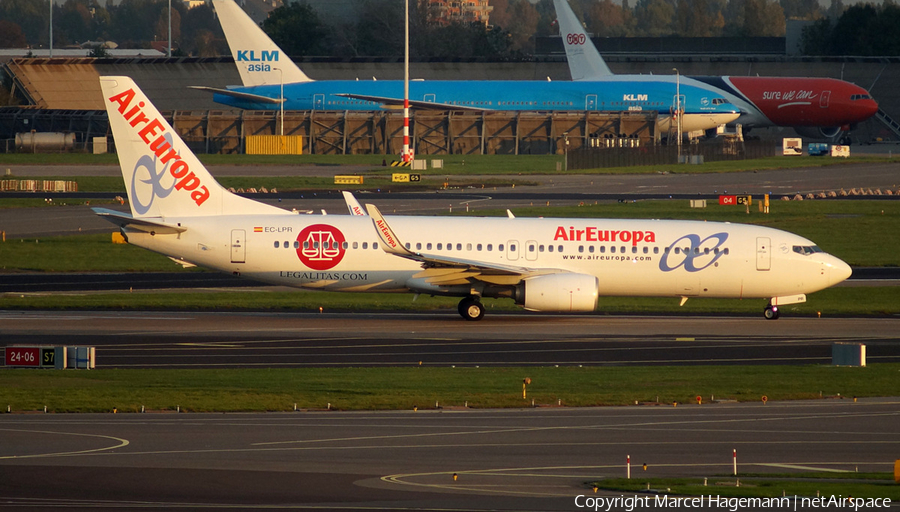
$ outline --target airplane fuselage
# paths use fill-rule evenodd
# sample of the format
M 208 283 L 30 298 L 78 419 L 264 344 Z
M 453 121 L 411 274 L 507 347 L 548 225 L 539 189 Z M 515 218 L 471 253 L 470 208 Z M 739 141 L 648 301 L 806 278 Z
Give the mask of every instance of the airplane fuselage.
M 436 108 L 493 111 L 563 111 L 654 112 L 660 115 L 661 122 L 668 123 L 675 104 L 676 89 L 680 91 L 684 113 L 684 130 L 706 129 L 730 122 L 738 117 L 739 109 L 723 100 L 723 95 L 711 89 L 684 84 L 679 87 L 673 82 L 646 77 L 637 80 L 613 78 L 597 82 L 545 81 L 410 81 L 410 100 L 421 104 L 426 103 Z M 403 82 L 394 80 L 379 80 L 357 81 L 332 80 L 284 84 L 284 108 L 290 110 L 326 110 L 371 111 L 383 108 L 383 102 L 368 98 L 388 98 L 403 103 Z M 243 109 L 274 110 L 281 108 L 278 103 L 255 102 L 251 99 L 216 93 L 213 98 L 216 102 Z M 232 87 L 233 91 L 277 99 L 281 97 L 281 83 L 249 87 Z
M 787 232 L 764 227 L 727 223 L 661 220 L 477 218 L 478 230 L 472 230 L 474 219 L 397 216 L 389 218 L 391 226 L 410 251 L 429 255 L 526 268 L 553 269 L 548 275 L 589 275 L 599 279 L 599 296 L 644 296 L 765 298 L 793 296 L 817 291 L 847 278 L 850 268 L 838 259 L 820 251 L 808 240 Z M 439 295 L 467 296 L 472 292 L 471 272 L 425 267 L 419 263 L 384 252 L 369 216 L 259 216 L 202 217 L 166 219 L 188 229 L 184 233 L 165 235 L 128 230 L 128 242 L 191 263 L 279 285 L 330 291 L 417 292 Z M 516 290 L 519 277 L 482 275 L 479 296 L 511 297 L 527 306 L 528 279 L 523 290 Z

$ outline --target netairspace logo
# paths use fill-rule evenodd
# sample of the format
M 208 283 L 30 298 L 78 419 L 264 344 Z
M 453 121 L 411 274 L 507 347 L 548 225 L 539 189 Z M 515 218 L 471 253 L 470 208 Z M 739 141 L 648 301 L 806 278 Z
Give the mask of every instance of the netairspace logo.
M 768 498 L 748 498 L 726 497 L 715 495 L 702 495 L 698 497 L 671 497 L 667 495 L 645 496 L 627 496 L 623 495 L 612 497 L 578 495 L 575 499 L 575 506 L 580 509 L 599 511 L 623 510 L 627 512 L 644 509 L 673 509 L 682 510 L 693 509 L 738 511 L 745 510 L 790 510 L 843 509 L 857 511 L 862 510 L 888 508 L 891 506 L 891 498 L 858 498 L 838 496 L 820 497 L 811 497 L 791 496 Z

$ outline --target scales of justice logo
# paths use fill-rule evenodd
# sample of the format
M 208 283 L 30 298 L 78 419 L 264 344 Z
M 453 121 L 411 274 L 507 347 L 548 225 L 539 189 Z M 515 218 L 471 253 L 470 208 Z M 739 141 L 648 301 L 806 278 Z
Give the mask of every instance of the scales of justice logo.
M 298 256 L 302 263 L 311 269 L 318 270 L 328 270 L 339 264 L 346 252 L 344 246 L 345 238 L 342 232 L 333 226 L 322 224 L 315 224 L 304 228 L 299 234 L 297 238 L 300 245 L 297 249 Z

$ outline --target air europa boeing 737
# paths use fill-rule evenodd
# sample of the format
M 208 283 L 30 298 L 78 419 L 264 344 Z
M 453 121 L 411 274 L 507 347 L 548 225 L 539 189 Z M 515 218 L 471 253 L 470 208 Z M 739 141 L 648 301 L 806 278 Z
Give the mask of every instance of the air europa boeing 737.
M 180 264 L 202 266 L 274 284 L 317 290 L 365 292 L 403 292 L 461 297 L 459 313 L 470 321 L 484 316 L 483 297 L 507 297 L 531 311 L 594 312 L 600 296 L 657 296 L 678 298 L 715 297 L 768 299 L 765 317 L 777 318 L 779 305 L 806 301 L 806 295 L 847 279 L 851 268 L 800 236 L 766 227 L 712 222 L 661 220 L 431 217 L 427 216 L 383 216 L 375 205 L 366 205 L 367 215 L 300 215 L 230 193 L 219 185 L 133 81 L 127 77 L 101 77 L 101 84 L 132 213 L 97 208 L 95 212 L 117 225 L 129 243 L 169 256 Z
M 828 78 L 740 76 L 687 76 L 655 75 L 659 80 L 680 81 L 681 87 L 689 86 L 708 90 L 707 94 L 720 95 L 731 104 L 738 106 L 741 111 L 740 118 L 728 124 L 740 124 L 747 130 L 756 127 L 790 127 L 802 136 L 820 139 L 833 139 L 874 115 L 878 109 L 878 105 L 865 89 L 845 81 Z M 613 75 L 566 0 L 554 0 L 560 30 L 573 80 L 591 82 L 617 76 L 623 79 L 635 79 L 644 75 Z
M 377 110 L 385 106 L 403 106 L 403 82 L 396 80 L 338 80 L 314 81 L 299 69 L 267 35 L 253 22 L 233 0 L 214 0 L 215 8 L 244 85 L 226 88 L 193 87 L 213 92 L 216 102 L 243 109 L 273 110 L 281 108 L 299 110 Z M 410 107 L 422 109 L 492 111 L 639 111 L 658 112 L 657 129 L 665 133 L 673 122 L 669 111 L 676 93 L 676 83 L 651 76 L 622 78 L 614 77 L 589 82 L 555 81 L 524 81 L 414 80 L 409 83 Z M 686 131 L 711 129 L 738 118 L 739 109 L 725 100 L 722 95 L 711 89 L 688 85 L 681 88 L 683 110 L 682 129 Z

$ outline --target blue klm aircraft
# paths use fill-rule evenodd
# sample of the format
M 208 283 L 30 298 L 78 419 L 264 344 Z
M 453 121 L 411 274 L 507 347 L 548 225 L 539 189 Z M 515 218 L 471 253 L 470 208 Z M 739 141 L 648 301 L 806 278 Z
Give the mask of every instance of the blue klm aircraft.
M 398 80 L 336 80 L 316 81 L 309 78 L 283 52 L 243 11 L 233 0 L 212 0 L 244 85 L 225 88 L 195 87 L 213 92 L 215 102 L 242 109 L 275 110 L 282 108 L 294 110 L 348 110 L 369 111 L 403 105 L 403 82 Z M 677 85 L 669 79 L 652 76 L 622 77 L 614 75 L 591 81 L 526 81 L 412 80 L 409 85 L 410 107 L 422 109 L 491 111 L 601 111 L 608 112 L 649 111 L 658 113 L 657 129 L 667 131 L 673 119 Z M 683 84 L 680 88 L 683 132 L 709 129 L 734 121 L 741 112 L 716 91 Z

